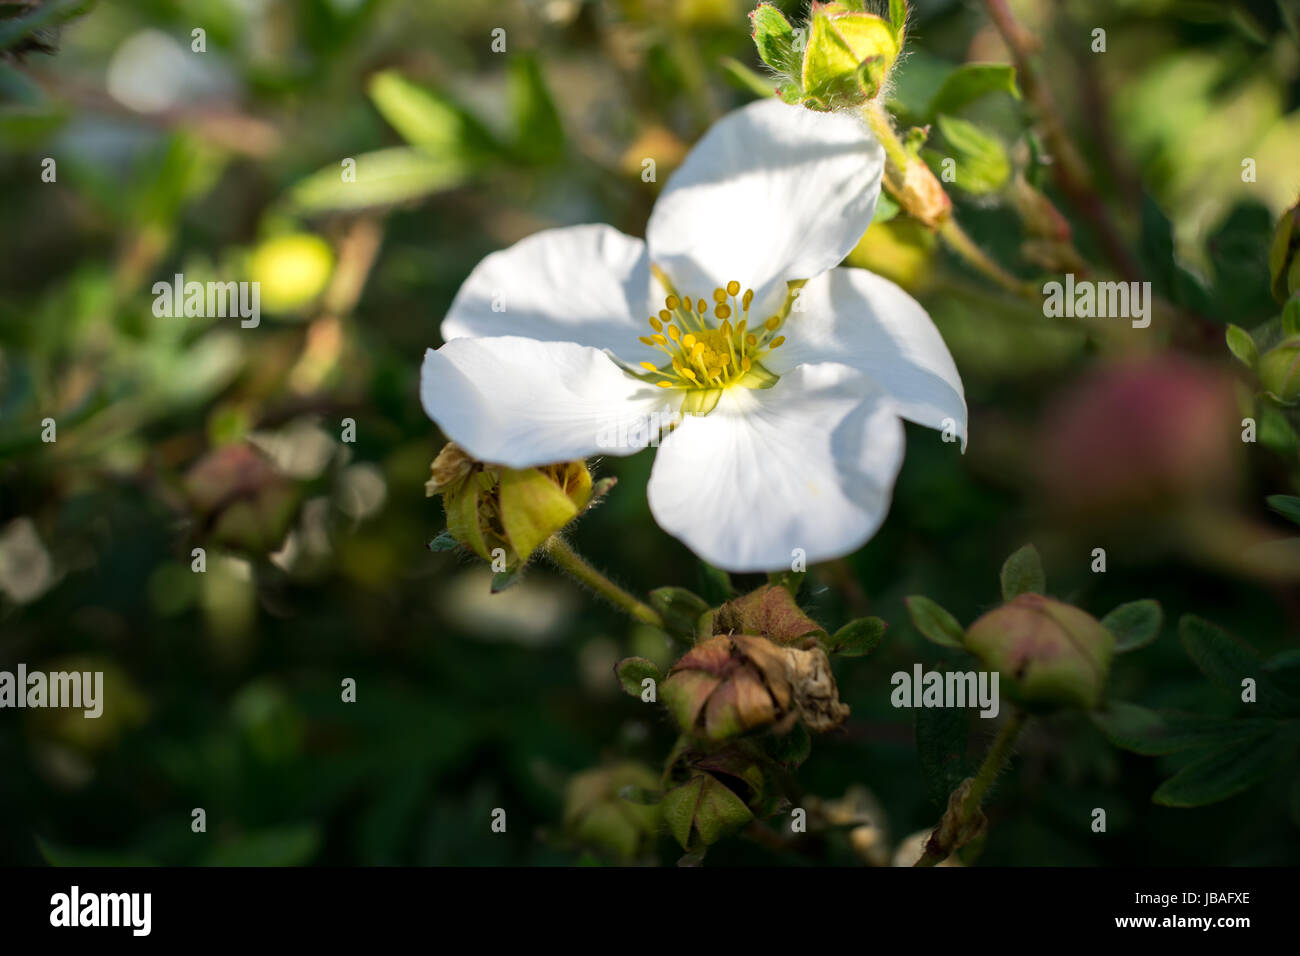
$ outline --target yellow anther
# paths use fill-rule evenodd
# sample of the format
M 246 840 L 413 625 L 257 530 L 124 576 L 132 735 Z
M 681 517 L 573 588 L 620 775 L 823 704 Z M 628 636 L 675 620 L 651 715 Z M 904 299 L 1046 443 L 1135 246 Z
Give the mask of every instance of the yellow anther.
M 754 297 L 754 293 L 752 289 L 747 289 L 744 294 L 742 301 L 742 304 L 745 311 L 748 311 L 752 303 Z
M 664 380 L 656 383 L 656 386 L 666 388 L 672 387 L 673 383 L 670 381 Z
M 747 345 L 752 347 L 757 344 L 757 337 L 753 334 L 748 334 L 745 339 Z
M 656 344 L 662 346 L 666 345 L 668 340 L 664 335 L 658 335 L 650 336 L 651 342 L 650 344 Z
M 669 322 L 671 320 L 672 316 L 668 310 L 664 309 L 659 311 L 658 315 L 659 319 L 665 323 Z
M 696 311 L 701 315 L 706 314 L 707 304 L 704 298 L 700 298 L 697 303 L 697 307 Z
M 728 319 L 725 316 L 720 329 L 722 335 L 730 339 L 733 333 L 733 330 Z
M 663 328 L 663 323 L 656 317 L 653 316 L 649 318 L 649 323 L 656 332 L 661 332 Z
M 778 347 L 784 343 L 787 337 L 784 336 L 779 336 L 770 343 L 770 348 L 774 349 Z
M 736 327 L 736 334 L 742 337 L 745 336 L 747 328 L 747 319 L 742 319 Z
M 639 364 L 645 369 L 652 372 L 658 371 L 658 368 L 652 363 L 648 361 L 644 361 Z
M 665 304 L 668 310 L 672 311 L 676 311 L 679 307 L 681 303 L 679 299 L 676 295 L 670 294 L 665 301 Z
M 751 360 L 747 357 L 741 358 L 741 367 L 742 371 L 747 372 L 751 369 L 752 365 Z
M 683 307 L 688 314 L 694 313 L 694 304 L 692 299 L 688 296 L 682 302 Z
M 690 355 L 693 360 L 704 352 L 706 347 L 704 343 L 696 341 L 690 348 Z
M 774 331 L 780 326 L 781 322 L 780 318 L 777 316 L 773 316 L 764 321 L 764 327 L 770 331 Z
M 729 296 L 735 296 L 739 294 L 741 286 L 739 282 L 735 280 L 731 280 L 727 285 L 726 290 Z
M 655 344 L 653 339 L 650 337 L 642 336 L 638 339 L 643 345 L 651 346 Z
M 683 367 L 677 370 L 680 374 L 693 382 L 698 381 L 695 372 L 688 368 Z
M 696 344 L 696 337 L 692 334 L 688 333 L 682 338 L 681 343 L 683 347 L 689 349 Z
M 671 324 L 667 326 L 667 335 L 675 342 L 679 340 L 681 336 L 680 330 L 674 325 Z
M 727 319 L 731 314 L 731 310 L 729 306 L 725 304 L 719 304 L 715 306 L 714 313 L 715 317 L 719 319 Z
M 712 296 L 716 304 L 717 303 L 721 303 L 725 301 L 727 296 L 726 292 L 723 288 L 719 287 L 713 290 Z

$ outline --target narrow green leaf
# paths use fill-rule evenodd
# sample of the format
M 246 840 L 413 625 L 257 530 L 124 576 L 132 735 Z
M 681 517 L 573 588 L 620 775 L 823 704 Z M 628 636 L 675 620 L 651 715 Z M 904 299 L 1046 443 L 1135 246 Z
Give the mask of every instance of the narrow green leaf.
M 956 648 L 964 648 L 964 631 L 956 619 L 942 607 L 925 596 L 913 595 L 904 599 L 913 625 L 924 637 L 941 646 Z
M 921 155 L 941 175 L 943 171 L 943 160 L 949 158 L 954 160 L 955 185 L 972 195 L 989 195 L 1001 189 L 1011 177 L 1011 163 L 1005 148 L 999 140 L 983 132 L 970 122 L 948 115 L 941 114 L 937 118 L 937 124 L 946 145 L 946 150 L 926 149 Z
M 1046 590 L 1045 574 L 1040 556 L 1034 545 L 1028 543 L 1007 558 L 1002 567 L 1000 576 L 1002 595 L 1005 602 L 1025 593 L 1044 594 Z
M 499 146 L 488 129 L 470 113 L 441 94 L 412 82 L 391 69 L 376 74 L 371 78 L 368 89 L 371 100 L 384 118 L 409 143 L 438 157 L 462 159 L 499 150 Z
M 560 116 L 546 84 L 537 58 L 529 55 L 511 57 L 509 79 L 509 91 L 514 120 L 515 135 L 514 150 L 517 156 L 526 162 L 541 163 L 554 162 L 564 154 L 565 138 Z
M 1258 654 L 1245 643 L 1212 623 L 1192 615 L 1184 615 L 1179 624 L 1179 632 L 1184 648 L 1198 668 L 1216 685 L 1236 699 L 1241 700 L 1244 679 L 1251 677 L 1255 682 L 1259 709 L 1268 714 L 1286 714 L 1295 709 L 1295 701 L 1289 700 L 1275 684 Z
M 890 0 L 889 11 L 889 17 L 891 25 L 899 39 L 900 46 L 901 46 L 907 15 L 907 9 L 906 0 Z
M 708 604 L 704 599 L 684 588 L 670 587 L 663 587 L 650 592 L 650 603 L 662 617 L 666 628 L 671 634 L 689 642 L 693 642 L 696 634 L 696 626 L 701 616 L 710 609 Z
M 1272 737 L 1267 736 L 1232 744 L 1208 753 L 1185 766 L 1157 789 L 1152 798 L 1156 804 L 1175 807 L 1196 807 L 1218 802 L 1239 794 L 1272 775 L 1293 747 Z
M 31 12 L 24 16 L 14 18 L 0 22 L 0 49 L 7 49 L 18 44 L 24 38 L 37 31 L 57 24 L 87 12 L 97 0 L 46 0 L 34 6 Z
M 748 91 L 761 98 L 770 97 L 776 95 L 776 85 L 767 78 L 756 72 L 732 57 L 723 57 L 718 61 L 724 73 L 738 88 Z
M 851 621 L 836 632 L 826 643 L 827 650 L 845 657 L 856 657 L 868 655 L 879 645 L 884 636 L 888 626 L 886 622 L 877 617 L 867 617 Z
M 1285 495 L 1271 495 L 1266 498 L 1266 502 L 1271 509 L 1295 523 L 1300 524 L 1300 497 Z
M 1005 91 L 1017 100 L 1021 95 L 1016 83 L 1015 69 L 1011 65 L 987 63 L 971 63 L 960 66 L 949 75 L 930 102 L 927 115 L 932 119 L 941 114 L 955 114 L 984 96 Z
M 1116 638 L 1115 652 L 1120 653 L 1135 650 L 1152 642 L 1158 637 L 1163 621 L 1163 612 L 1158 602 L 1148 599 L 1123 604 L 1112 610 L 1101 622 Z
M 1279 721 L 1267 719 L 1239 719 L 1195 716 L 1154 711 L 1128 702 L 1112 700 L 1103 708 L 1091 713 L 1089 717 L 1115 747 L 1148 756 L 1164 755 L 1199 748 L 1216 748 L 1273 734 L 1279 727 Z
M 703 561 L 699 561 L 697 565 L 697 578 L 700 592 L 710 605 L 717 605 L 731 599 L 736 593 L 728 573 Z
M 468 179 L 469 169 L 461 160 L 435 157 L 409 147 L 396 147 L 355 156 L 355 180 L 350 182 L 342 177 L 346 171 L 340 164 L 328 166 L 295 184 L 288 199 L 296 211 L 307 214 L 388 206 L 417 200 L 433 193 L 457 187 Z
M 1300 295 L 1293 295 L 1284 305 L 1281 324 L 1283 336 L 1289 338 L 1300 334 Z
M 640 697 L 643 691 L 642 684 L 644 680 L 648 678 L 653 680 L 657 683 L 662 679 L 660 670 L 655 664 L 646 658 L 638 657 L 629 657 L 618 662 L 615 668 L 616 675 L 625 693 L 634 697 Z
M 1258 360 L 1258 352 L 1253 340 L 1247 331 L 1238 326 L 1230 324 L 1226 328 L 1225 336 L 1228 347 L 1232 354 L 1248 368 L 1254 370 Z

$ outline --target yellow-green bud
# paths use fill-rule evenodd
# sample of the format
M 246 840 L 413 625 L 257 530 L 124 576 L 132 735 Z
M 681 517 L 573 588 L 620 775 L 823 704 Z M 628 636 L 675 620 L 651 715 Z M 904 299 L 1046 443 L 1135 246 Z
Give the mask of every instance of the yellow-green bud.
M 635 791 L 658 791 L 660 783 L 657 773 L 640 763 L 626 761 L 576 774 L 569 782 L 565 794 L 564 822 L 566 831 L 581 844 L 608 851 L 622 860 L 631 860 L 644 852 L 659 826 L 661 815 L 659 804 L 635 800 Z
M 851 8 L 842 3 L 813 3 L 806 49 L 802 65 L 802 82 L 804 94 L 830 107 L 855 104 L 878 96 L 900 50 L 899 37 L 892 25 L 881 17 Z
M 431 466 L 432 477 L 426 484 L 426 495 L 442 495 L 450 535 L 485 560 L 494 561 L 504 555 L 506 570 L 513 570 L 528 560 L 533 552 L 580 513 L 592 499 L 592 479 L 584 463 L 580 461 L 522 469 L 478 462 L 453 442 L 444 447 Z

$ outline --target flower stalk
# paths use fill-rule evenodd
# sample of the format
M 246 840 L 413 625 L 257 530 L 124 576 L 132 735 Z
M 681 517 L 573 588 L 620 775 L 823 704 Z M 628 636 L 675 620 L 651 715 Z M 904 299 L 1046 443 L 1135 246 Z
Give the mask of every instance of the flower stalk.
M 964 231 L 952 216 L 952 203 L 939 181 L 923 161 L 911 155 L 893 127 L 892 121 L 878 98 L 864 105 L 863 115 L 885 151 L 886 163 L 883 181 L 885 188 L 911 216 L 937 232 L 950 249 L 977 271 L 1002 288 L 1016 295 L 1032 299 L 1037 293 L 1035 286 L 1007 272 L 982 250 Z
M 614 583 L 606 576 L 591 565 L 558 535 L 552 535 L 545 543 L 542 549 L 556 566 L 612 603 L 636 620 L 663 629 L 664 623 L 657 611 Z
M 932 867 L 946 859 L 973 835 L 972 825 L 977 824 L 982 802 L 993 782 L 1008 762 L 1014 745 L 1027 719 L 1027 714 L 1019 709 L 1013 709 L 999 731 L 975 777 L 963 783 L 950 798 L 948 810 L 928 840 L 923 854 L 913 866 L 920 867 Z

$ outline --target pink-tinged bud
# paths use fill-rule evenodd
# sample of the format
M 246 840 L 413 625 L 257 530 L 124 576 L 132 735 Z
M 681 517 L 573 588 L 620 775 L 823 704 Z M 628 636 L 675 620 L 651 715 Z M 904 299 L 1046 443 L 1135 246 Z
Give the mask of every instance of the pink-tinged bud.
M 1077 518 L 1110 518 L 1165 513 L 1191 503 L 1229 496 L 1236 487 L 1240 473 L 1241 427 L 1230 377 L 1221 371 L 1169 355 L 1130 360 L 1094 371 L 1069 388 L 1045 417 L 1039 442 L 1041 475 L 1052 506 Z
M 1096 620 L 1078 608 L 1038 594 L 1025 593 L 978 619 L 968 630 L 963 644 L 990 669 L 999 671 L 1002 687 L 1018 702 L 1029 709 L 1051 709 L 1063 706 L 1074 706 L 1090 710 L 1099 704 L 1114 651 L 1114 636 Z

